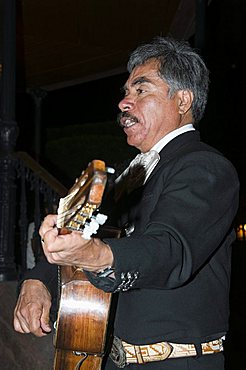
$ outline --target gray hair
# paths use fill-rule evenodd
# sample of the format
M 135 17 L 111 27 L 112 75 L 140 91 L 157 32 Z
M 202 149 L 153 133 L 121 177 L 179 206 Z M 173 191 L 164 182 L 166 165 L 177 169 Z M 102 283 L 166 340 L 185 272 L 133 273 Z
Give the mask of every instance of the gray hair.
M 192 104 L 192 112 L 194 123 L 199 122 L 203 116 L 207 100 L 209 80 L 209 72 L 201 57 L 193 50 L 187 42 L 183 41 L 178 41 L 168 37 L 156 37 L 151 42 L 138 46 L 131 54 L 127 66 L 129 73 L 137 66 L 144 64 L 150 59 L 156 59 L 159 63 L 159 75 L 169 85 L 169 96 L 172 97 L 174 93 L 180 90 L 189 90 L 193 93 L 194 97 Z

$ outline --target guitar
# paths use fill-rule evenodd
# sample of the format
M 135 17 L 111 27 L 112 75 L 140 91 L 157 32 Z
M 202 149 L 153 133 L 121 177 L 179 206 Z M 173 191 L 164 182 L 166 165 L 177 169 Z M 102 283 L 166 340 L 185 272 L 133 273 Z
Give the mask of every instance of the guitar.
M 55 326 L 54 344 L 55 348 L 54 370 L 97 370 L 101 369 L 105 348 L 107 330 L 111 300 L 111 294 L 98 289 L 90 283 L 82 269 L 74 266 L 59 266 L 59 273 L 60 299 L 57 319 Z M 103 161 L 98 160 L 94 160 L 82 174 L 69 191 L 66 197 L 60 199 L 58 210 L 58 215 L 57 226 L 62 234 L 68 233 L 72 230 L 81 231 L 84 238 L 89 239 L 106 220 L 106 216 L 100 214 L 99 209 L 102 199 L 107 179 L 107 170 Z

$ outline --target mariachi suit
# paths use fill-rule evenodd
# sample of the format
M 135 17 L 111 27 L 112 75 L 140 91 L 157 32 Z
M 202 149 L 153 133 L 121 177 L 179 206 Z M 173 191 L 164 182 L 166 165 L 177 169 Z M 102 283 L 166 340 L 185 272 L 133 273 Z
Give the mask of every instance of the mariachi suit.
M 193 343 L 197 345 L 223 336 L 228 331 L 231 245 L 234 240 L 233 220 L 237 211 L 239 186 L 237 175 L 232 164 L 214 149 L 201 142 L 198 131 L 190 131 L 176 137 L 161 150 L 159 162 L 148 179 L 145 185 L 134 190 L 119 201 L 115 209 L 120 213 L 119 226 L 131 230 L 131 236 L 118 239 L 105 239 L 113 251 L 116 280 L 109 281 L 109 278 L 95 278 L 91 273 L 91 282 L 104 289 L 115 292 L 119 291 L 119 295 L 114 327 L 114 334 L 128 343 L 141 345 L 165 341 L 180 343 Z M 143 367 L 147 369 L 187 369 L 224 369 L 220 353 L 201 357 L 188 363 L 188 359 L 174 359 L 142 365 L 130 365 L 129 369 L 137 369 Z M 105 369 L 118 368 L 109 363 Z
M 114 257 L 115 280 L 88 273 L 89 280 L 98 287 L 107 291 L 118 292 L 118 301 L 114 325 L 114 335 L 129 343 L 141 345 L 165 341 L 177 343 L 194 343 L 199 350 L 199 343 L 219 338 L 228 331 L 231 245 L 234 239 L 233 220 L 237 211 L 239 186 L 237 175 L 232 164 L 214 149 L 200 142 L 198 131 L 190 131 L 176 137 L 165 146 L 160 153 L 160 159 L 144 186 L 139 187 L 128 194 L 123 195 L 115 206 L 119 226 L 131 232 L 130 236 L 119 239 L 105 239 L 112 249 Z M 128 369 L 144 369 L 220 370 L 224 368 L 221 353 L 193 358 L 173 359 L 141 365 L 129 365 Z M 40 278 L 55 294 L 56 288 L 55 267 L 44 262 L 35 268 L 30 278 Z M 105 369 L 118 369 L 109 359 Z

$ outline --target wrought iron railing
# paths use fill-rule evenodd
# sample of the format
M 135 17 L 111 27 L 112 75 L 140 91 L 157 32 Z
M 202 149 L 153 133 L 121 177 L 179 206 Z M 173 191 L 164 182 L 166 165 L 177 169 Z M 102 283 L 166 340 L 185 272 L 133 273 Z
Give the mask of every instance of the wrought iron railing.
M 58 204 L 59 198 L 64 196 L 67 192 L 67 189 L 53 176 L 31 157 L 26 152 L 18 152 L 14 155 L 15 159 L 17 189 L 17 208 L 16 218 L 17 222 L 16 235 L 16 259 L 17 269 L 20 275 L 27 269 L 27 258 L 28 228 L 31 222 L 34 226 L 34 231 L 32 235 L 32 243 L 34 256 L 36 261 L 41 256 L 42 252 L 38 231 L 42 220 L 45 214 L 54 212 Z

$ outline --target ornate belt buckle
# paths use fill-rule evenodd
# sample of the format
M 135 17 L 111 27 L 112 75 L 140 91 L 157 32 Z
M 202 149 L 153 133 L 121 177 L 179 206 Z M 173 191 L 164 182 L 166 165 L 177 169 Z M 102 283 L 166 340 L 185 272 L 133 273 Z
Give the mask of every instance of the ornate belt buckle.
M 115 337 L 114 336 L 112 347 L 109 356 L 116 365 L 119 368 L 123 368 L 127 366 L 126 355 L 124 348 L 120 339 L 121 338 Z
M 164 342 L 162 343 L 163 345 L 163 349 L 162 360 L 166 360 L 169 357 L 173 350 L 173 348 L 168 342 Z

